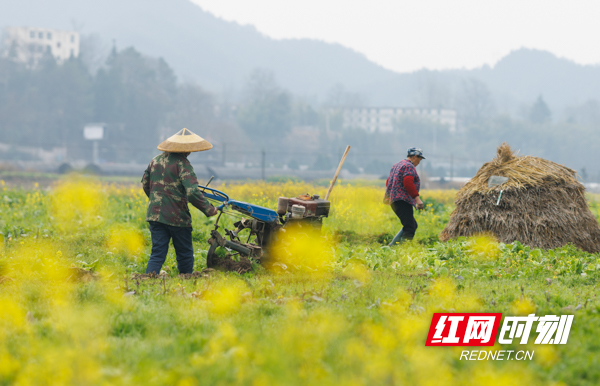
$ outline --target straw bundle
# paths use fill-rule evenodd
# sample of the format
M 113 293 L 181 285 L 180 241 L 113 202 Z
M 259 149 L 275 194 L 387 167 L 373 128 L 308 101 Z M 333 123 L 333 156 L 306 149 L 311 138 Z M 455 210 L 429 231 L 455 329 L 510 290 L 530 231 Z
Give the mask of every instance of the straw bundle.
M 449 223 L 439 237 L 444 241 L 460 236 L 469 236 L 484 233 L 490 233 L 496 236 L 500 242 L 510 243 L 516 240 L 532 247 L 549 249 L 572 243 L 581 249 L 590 252 L 600 252 L 600 229 L 585 200 L 585 187 L 577 181 L 574 170 L 541 158 L 529 156 L 517 156 L 505 142 L 499 147 L 495 158 L 482 166 L 473 179 L 468 182 L 457 194 L 456 208 L 451 215 Z M 508 181 L 502 185 L 489 187 L 487 182 L 491 176 L 509 177 Z M 503 193 L 499 205 L 496 205 L 501 189 Z

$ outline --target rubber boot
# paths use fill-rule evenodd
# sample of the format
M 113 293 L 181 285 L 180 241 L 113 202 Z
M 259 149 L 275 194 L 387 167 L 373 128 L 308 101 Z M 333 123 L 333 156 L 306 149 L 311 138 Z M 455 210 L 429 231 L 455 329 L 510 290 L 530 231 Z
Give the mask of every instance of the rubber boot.
M 391 246 L 389 247 L 396 245 L 396 243 L 401 244 L 404 240 L 402 237 L 404 232 L 403 231 L 403 227 L 396 235 L 388 246 Z

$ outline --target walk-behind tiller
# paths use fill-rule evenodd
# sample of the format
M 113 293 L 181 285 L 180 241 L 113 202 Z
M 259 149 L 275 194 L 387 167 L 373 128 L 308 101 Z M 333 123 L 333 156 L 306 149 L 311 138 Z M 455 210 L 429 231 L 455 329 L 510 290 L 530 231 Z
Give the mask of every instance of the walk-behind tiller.
M 201 185 L 197 186 L 207 198 L 221 203 L 218 207 L 219 213 L 209 240 L 210 247 L 207 254 L 206 263 L 208 268 L 223 268 L 244 271 L 250 270 L 249 263 L 244 269 L 240 269 L 236 266 L 229 267 L 221 261 L 223 257 L 217 254 L 218 248 L 224 248 L 226 252 L 225 259 L 229 261 L 252 259 L 260 263 L 268 254 L 268 249 L 280 230 L 295 224 L 321 228 L 323 218 L 328 217 L 330 209 L 330 203 L 328 199 L 350 147 L 348 145 L 339 165 L 325 198 L 321 199 L 318 195 L 301 195 L 295 198 L 279 197 L 277 211 L 245 202 L 230 199 L 228 195 L 221 191 Z M 234 223 L 235 229 L 231 230 L 223 228 L 224 234 L 219 233 L 219 222 L 223 214 L 228 214 L 227 208 L 244 216 L 240 220 Z

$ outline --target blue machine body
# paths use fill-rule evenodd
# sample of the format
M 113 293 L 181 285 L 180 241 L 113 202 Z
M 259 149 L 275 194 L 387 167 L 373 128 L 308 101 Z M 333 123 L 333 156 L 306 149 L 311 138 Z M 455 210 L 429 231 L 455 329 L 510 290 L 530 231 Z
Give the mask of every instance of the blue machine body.
M 199 185 L 198 188 L 202 191 L 203 195 L 209 199 L 222 202 L 224 207 L 228 206 L 235 210 L 253 218 L 267 223 L 278 222 L 279 216 L 275 211 L 267 208 L 252 204 L 235 200 L 231 200 L 226 194 L 218 190 Z

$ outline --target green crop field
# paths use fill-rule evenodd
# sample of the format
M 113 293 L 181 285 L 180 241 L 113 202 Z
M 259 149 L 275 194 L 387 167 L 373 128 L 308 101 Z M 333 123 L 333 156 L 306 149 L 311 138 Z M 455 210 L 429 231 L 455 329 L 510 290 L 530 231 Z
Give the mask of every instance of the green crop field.
M 146 198 L 138 184 L 69 177 L 54 182 L 52 188 L 13 189 L 0 182 L 0 370 L 1 385 L 129 385 L 134 384 L 155 385 L 329 385 L 600 385 L 600 304 L 599 300 L 600 256 L 583 252 L 569 245 L 550 251 L 529 248 L 518 243 L 503 245 L 484 235 L 442 243 L 437 239 L 453 208 L 454 191 L 422 191 L 427 208 L 416 215 L 419 226 L 415 240 L 392 249 L 386 246 L 401 225 L 388 206 L 382 204 L 383 188 L 367 183 L 339 183 L 333 191 L 331 216 L 325 220 L 322 235 L 293 248 L 294 259 L 269 270 L 257 265 L 252 273 L 242 274 L 208 271 L 189 279 L 178 277 L 172 248 L 160 279 L 143 276 L 151 245 L 145 217 Z M 504 315 L 575 315 L 567 345 L 510 344 L 471 349 L 534 351 L 533 360 L 475 361 L 459 360 L 463 347 L 425 347 L 433 312 L 500 312 Z M 253 182 L 218 186 L 233 198 L 274 208 L 278 196 L 292 197 L 303 193 L 324 194 L 323 184 Z M 215 222 L 192 208 L 196 271 L 204 270 L 208 235 Z M 597 218 L 600 212 L 600 197 L 589 195 L 590 207 Z M 236 220 L 232 216 L 224 222 L 229 226 Z

